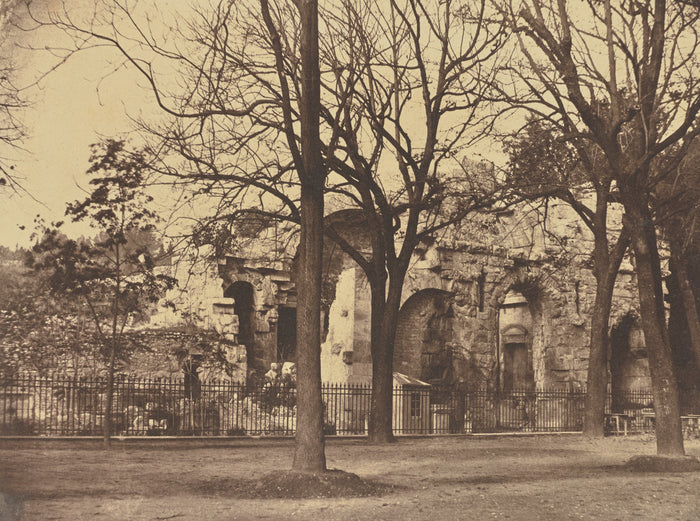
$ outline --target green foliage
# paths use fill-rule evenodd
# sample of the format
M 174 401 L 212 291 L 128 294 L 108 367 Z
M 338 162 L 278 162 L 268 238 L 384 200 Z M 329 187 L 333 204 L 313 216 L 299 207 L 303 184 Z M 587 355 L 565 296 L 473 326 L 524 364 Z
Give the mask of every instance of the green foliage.
M 149 208 L 149 204 L 153 201 L 152 197 L 144 193 L 143 187 L 148 166 L 144 153 L 139 151 L 135 152 L 126 150 L 125 142 L 110 139 L 91 146 L 90 167 L 86 173 L 93 176 L 89 184 L 95 187 L 87 198 L 68 205 L 66 215 L 72 217 L 73 221 L 88 221 L 101 232 L 99 245 L 105 249 L 127 244 L 127 233 L 137 231 L 152 231 L 157 220 L 157 214 Z

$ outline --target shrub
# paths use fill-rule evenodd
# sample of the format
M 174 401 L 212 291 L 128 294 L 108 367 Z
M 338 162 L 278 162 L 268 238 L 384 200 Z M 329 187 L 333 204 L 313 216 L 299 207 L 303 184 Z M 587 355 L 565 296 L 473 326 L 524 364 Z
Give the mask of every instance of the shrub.
M 36 434 L 36 427 L 32 421 L 15 418 L 7 423 L 0 425 L 0 435 L 32 435 Z
M 323 429 L 323 434 L 327 436 L 336 435 L 337 431 L 336 426 L 333 422 L 324 422 Z

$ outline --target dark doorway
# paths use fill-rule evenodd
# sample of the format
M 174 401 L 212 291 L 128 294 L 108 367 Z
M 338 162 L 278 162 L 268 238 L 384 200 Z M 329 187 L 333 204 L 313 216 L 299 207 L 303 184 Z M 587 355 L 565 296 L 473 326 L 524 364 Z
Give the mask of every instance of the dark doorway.
M 191 355 L 182 362 L 182 368 L 184 375 L 184 389 L 186 397 L 191 400 L 199 399 L 201 395 L 201 384 L 198 372 L 201 364 L 201 355 Z
M 508 391 L 513 390 L 528 390 L 532 388 L 533 384 L 533 380 L 531 376 L 527 345 L 524 343 L 506 343 L 504 349 L 504 367 L 503 378 L 504 390 Z
M 278 362 L 296 362 L 296 308 L 288 307 L 279 307 L 278 312 L 277 337 L 277 344 Z
M 227 288 L 224 294 L 225 297 L 234 299 L 234 311 L 237 316 L 239 321 L 238 344 L 245 345 L 249 371 L 256 368 L 261 365 L 261 361 L 256 359 L 255 346 L 255 330 L 254 297 L 253 288 L 251 284 L 247 282 L 237 281 Z

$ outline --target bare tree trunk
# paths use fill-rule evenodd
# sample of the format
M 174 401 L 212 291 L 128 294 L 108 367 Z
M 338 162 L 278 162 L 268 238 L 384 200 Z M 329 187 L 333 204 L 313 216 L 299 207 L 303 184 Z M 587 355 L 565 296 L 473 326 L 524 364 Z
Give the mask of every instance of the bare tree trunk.
M 323 427 L 323 406 L 321 394 L 321 369 L 320 365 L 321 341 L 321 294 L 323 238 L 323 190 L 324 176 L 319 134 L 320 80 L 318 46 L 318 8 L 316 0 L 300 0 L 296 2 L 301 18 L 302 97 L 300 110 L 301 126 L 301 146 L 303 169 L 300 173 L 301 189 L 301 226 L 299 252 L 298 279 L 297 337 L 299 341 L 298 358 L 298 382 L 297 386 L 298 408 L 296 442 L 293 465 L 294 470 L 309 472 L 324 471 L 326 467 Z
M 604 419 L 607 384 L 607 366 L 606 362 L 609 344 L 609 320 L 616 277 L 629 242 L 627 232 L 623 229 L 611 256 L 608 251 L 607 227 L 603 225 L 597 228 L 594 247 L 594 254 L 596 282 L 596 293 L 591 320 L 590 347 L 583 434 L 590 437 L 604 437 Z
M 636 264 L 641 318 L 649 360 L 649 366 L 652 383 L 656 426 L 657 454 L 677 456 L 684 455 L 684 446 L 681 427 L 679 395 L 666 324 L 659 255 L 656 240 L 656 233 L 649 210 L 642 204 L 635 204 L 627 201 L 625 205 L 626 223 L 630 232 Z
M 391 409 L 387 409 L 387 405 L 391 407 L 391 402 L 386 398 L 393 393 L 393 375 L 388 377 L 392 380 L 392 389 L 387 389 L 386 384 L 388 380 L 386 373 L 387 367 L 391 368 L 393 364 L 387 364 L 384 346 L 386 342 L 386 332 L 383 328 L 386 305 L 386 276 L 370 278 L 371 303 L 370 316 L 370 345 L 372 360 L 372 381 L 370 407 L 368 423 L 368 439 L 372 442 L 389 442 L 393 437 L 391 421 Z
M 105 449 L 111 449 L 112 418 L 114 387 L 114 375 L 116 348 L 116 345 L 112 342 L 110 350 L 106 388 L 106 395 L 103 425 L 103 443 Z
M 403 281 L 403 276 L 390 278 L 390 281 L 386 302 L 381 306 L 381 310 L 375 318 L 374 303 L 373 297 L 372 306 L 373 323 L 379 326 L 377 332 L 373 326 L 371 347 L 372 353 L 372 386 L 371 411 L 368 438 L 373 442 L 384 443 L 394 441 L 393 430 L 393 363 L 394 347 Z
M 298 292 L 297 324 L 298 352 L 297 386 L 298 408 L 296 440 L 293 469 L 304 471 L 322 471 L 326 468 L 323 432 L 323 405 L 321 395 L 320 341 L 321 257 L 321 247 L 322 235 L 319 228 L 322 223 L 322 212 L 312 203 L 322 196 L 302 186 L 302 224 L 297 286 Z
M 695 297 L 690 282 L 687 267 L 687 263 L 680 247 L 676 240 L 671 240 L 671 251 L 673 267 L 672 271 L 678 287 L 687 323 L 691 347 L 695 360 L 696 366 L 700 371 L 700 319 L 696 305 Z
M 585 403 L 583 434 L 589 437 L 604 437 L 604 417 L 607 383 L 607 375 L 606 358 L 609 342 L 608 334 L 609 320 L 613 292 L 609 290 L 605 280 L 601 279 L 597 284 L 595 301 L 591 319 L 590 348 L 587 381 L 587 391 Z
M 394 441 L 392 420 L 393 412 L 393 379 L 392 362 L 386 349 L 372 349 L 372 360 L 373 364 L 372 381 L 371 410 L 370 414 L 368 438 L 370 442 L 385 443 Z

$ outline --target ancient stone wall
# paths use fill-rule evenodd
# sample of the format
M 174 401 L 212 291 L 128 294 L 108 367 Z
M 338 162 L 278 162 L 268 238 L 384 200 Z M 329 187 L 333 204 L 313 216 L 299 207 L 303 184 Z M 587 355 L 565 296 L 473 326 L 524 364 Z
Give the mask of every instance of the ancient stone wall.
M 224 295 L 233 297 L 234 305 L 233 311 L 238 320 L 238 327 L 235 333 L 235 340 L 237 344 L 245 345 L 249 378 L 260 378 L 269 370 L 272 363 L 285 362 L 278 357 L 278 340 L 277 329 L 280 306 L 294 307 L 296 303 L 295 289 L 291 281 L 291 268 L 281 263 L 270 263 L 252 262 L 248 259 L 240 257 L 228 257 L 219 263 L 219 274 Z M 251 296 L 245 298 L 245 305 L 241 300 L 237 302 L 233 295 L 244 295 L 235 291 L 237 287 L 247 288 Z M 245 332 L 241 325 L 241 319 L 246 321 Z
M 550 203 L 545 212 L 525 205 L 505 213 L 483 215 L 454 227 L 417 248 L 404 284 L 395 351 L 394 370 L 435 383 L 457 384 L 472 388 L 502 388 L 517 358 L 526 351 L 525 375 L 535 387 L 579 387 L 585 384 L 588 360 L 590 318 L 595 296 L 595 281 L 590 268 L 592 245 L 591 234 L 567 205 Z M 294 308 L 296 304 L 291 264 L 265 262 L 240 255 L 220 260 L 216 274 L 201 280 L 199 304 L 190 304 L 210 327 L 214 327 L 235 347 L 233 357 L 247 358 L 248 373 L 266 371 L 271 363 L 279 361 L 278 315 L 281 307 Z M 371 381 L 370 324 L 370 291 L 362 270 L 329 241 L 327 245 L 324 297 L 325 328 L 322 347 L 322 376 L 325 381 L 363 383 Z M 610 327 L 636 312 L 636 280 L 628 260 L 624 261 L 617 282 Z M 339 222 L 348 222 L 353 240 L 360 246 L 368 244 L 361 225 L 344 213 Z M 244 285 L 252 290 L 248 305 L 236 301 L 232 287 Z M 250 334 L 241 329 L 242 306 L 250 308 Z M 635 375 L 645 368 L 641 350 L 636 350 Z M 613 232 L 619 229 L 619 214 L 612 211 L 610 223 Z M 238 293 L 238 301 L 246 300 Z
M 564 205 L 553 205 L 545 222 L 538 222 L 539 216 L 522 210 L 488 217 L 445 235 L 418 249 L 406 279 L 395 349 L 394 369 L 416 378 L 424 378 L 439 383 L 461 384 L 469 387 L 502 386 L 504 374 L 504 332 L 518 322 L 526 331 L 527 352 L 534 385 L 538 387 L 581 387 L 586 381 L 591 314 L 595 295 L 595 281 L 590 268 L 591 237 L 589 232 L 580 226 L 575 215 Z M 362 271 L 345 263 L 344 268 L 352 273 L 356 291 L 351 295 L 348 284 L 339 287 L 334 304 L 346 309 L 354 309 L 354 327 L 345 326 L 346 338 L 340 338 L 335 329 L 333 340 L 323 345 L 324 378 L 334 381 L 348 381 L 352 375 L 371 375 L 365 366 L 356 370 L 352 366 L 369 352 L 369 295 Z M 618 278 L 610 325 L 636 309 L 636 285 L 631 267 L 626 260 Z M 518 308 L 504 306 L 507 296 L 513 293 L 524 296 L 525 305 Z M 347 355 L 349 345 L 355 352 Z M 332 314 L 329 328 L 334 327 Z

